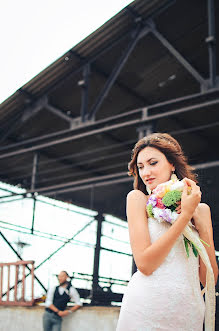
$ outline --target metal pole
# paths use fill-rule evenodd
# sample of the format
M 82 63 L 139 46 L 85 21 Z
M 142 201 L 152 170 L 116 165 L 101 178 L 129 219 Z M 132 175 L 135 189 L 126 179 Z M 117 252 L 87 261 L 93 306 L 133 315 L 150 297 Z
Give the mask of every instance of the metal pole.
M 37 152 L 34 154 L 33 163 L 32 175 L 31 182 L 31 189 L 32 191 L 35 190 L 36 182 L 36 178 L 38 162 L 38 154 Z M 34 195 L 33 200 L 33 206 L 32 223 L 31 232 L 33 235 L 34 229 L 35 214 L 36 204 L 36 198 Z
M 101 240 L 102 223 L 104 220 L 104 218 L 102 213 L 99 213 L 97 217 L 96 216 L 97 222 L 97 229 L 96 244 L 94 256 L 93 276 L 92 293 L 92 298 L 91 303 L 94 304 L 98 304 L 98 298 L 99 280 L 99 262 L 100 258 Z
M 209 73 L 210 87 L 215 87 L 216 85 L 216 47 L 215 28 L 215 17 L 214 0 L 208 0 L 208 36 L 206 39 L 207 45 L 208 43 L 209 61 Z
M 33 202 L 33 206 L 32 221 L 31 234 L 35 233 L 34 232 L 34 227 L 35 217 L 36 203 L 36 198 L 34 195 Z

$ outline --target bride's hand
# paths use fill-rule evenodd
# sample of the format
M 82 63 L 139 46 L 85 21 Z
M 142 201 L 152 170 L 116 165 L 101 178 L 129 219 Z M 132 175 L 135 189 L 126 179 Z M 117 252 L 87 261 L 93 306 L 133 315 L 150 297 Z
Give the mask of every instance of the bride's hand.
M 186 178 L 183 179 L 184 184 L 184 188 L 182 193 L 181 202 L 181 213 L 186 214 L 189 218 L 190 219 L 192 218 L 199 203 L 200 203 L 201 197 L 201 193 L 200 188 L 195 182 L 190 179 Z M 190 192 L 189 194 L 187 193 Z
M 177 214 L 180 214 L 181 212 L 181 201 L 176 202 L 177 205 L 176 210 Z

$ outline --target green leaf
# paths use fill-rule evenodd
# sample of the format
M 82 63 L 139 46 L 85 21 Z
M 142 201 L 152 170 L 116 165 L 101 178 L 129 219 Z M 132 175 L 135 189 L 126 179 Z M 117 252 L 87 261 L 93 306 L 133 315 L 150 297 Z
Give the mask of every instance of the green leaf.
M 206 245 L 206 246 L 210 247 L 210 245 L 200 238 L 200 241 Z
M 188 240 L 185 236 L 184 238 L 184 242 L 187 255 L 188 258 L 189 256 L 189 251 Z
M 149 217 L 153 217 L 154 215 L 153 214 L 153 210 L 152 212 L 153 208 L 152 204 L 148 204 L 150 205 L 147 205 L 146 209 L 147 208 L 148 215 Z
M 193 252 L 196 257 L 198 256 L 198 251 L 193 243 L 190 243 L 192 247 Z

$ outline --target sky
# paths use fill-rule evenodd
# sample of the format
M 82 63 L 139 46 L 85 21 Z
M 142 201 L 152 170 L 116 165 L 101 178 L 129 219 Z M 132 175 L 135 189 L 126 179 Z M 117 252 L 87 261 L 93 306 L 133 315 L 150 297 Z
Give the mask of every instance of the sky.
M 0 103 L 1 103 L 26 83 L 86 37 L 115 15 L 132 1 L 128 0 L 112 0 L 108 1 L 94 0 L 40 0 L 36 1 L 30 0 L 0 0 L 0 29 L 1 33 L 0 40 Z

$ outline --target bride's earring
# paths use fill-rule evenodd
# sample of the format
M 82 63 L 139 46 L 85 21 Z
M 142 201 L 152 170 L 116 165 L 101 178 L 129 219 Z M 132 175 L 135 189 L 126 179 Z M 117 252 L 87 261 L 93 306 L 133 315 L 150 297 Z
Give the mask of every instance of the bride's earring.
M 171 180 L 175 181 L 178 180 L 178 179 L 175 173 L 175 170 L 172 171 Z

